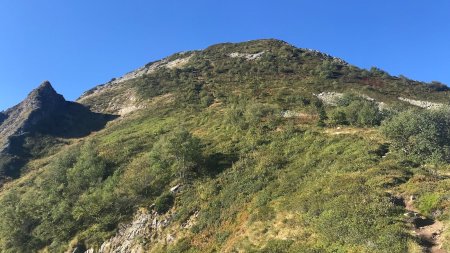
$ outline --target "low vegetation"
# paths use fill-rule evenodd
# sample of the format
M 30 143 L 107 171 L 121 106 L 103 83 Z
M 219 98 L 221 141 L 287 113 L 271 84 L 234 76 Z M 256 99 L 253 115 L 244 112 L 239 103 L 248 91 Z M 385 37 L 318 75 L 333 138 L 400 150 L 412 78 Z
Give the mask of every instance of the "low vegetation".
M 196 53 L 185 69 L 161 69 L 153 74 L 129 81 L 130 87 L 138 87 L 143 100 L 171 93 L 175 102 L 156 104 L 110 123 L 105 129 L 86 138 L 63 145 L 45 162 L 34 161 L 28 164 L 27 179 L 10 182 L 0 194 L 0 252 L 65 252 L 71 243 L 97 249 L 116 232 L 120 222 L 129 222 L 139 208 L 152 209 L 160 214 L 173 213 L 171 228 L 179 231 L 173 243 L 143 244 L 147 249 L 159 252 L 407 252 L 419 248 L 419 243 L 404 221 L 404 207 L 391 201 L 394 195 L 417 196 L 417 207 L 425 214 L 440 220 L 448 219 L 450 204 L 448 198 L 448 165 L 449 121 L 447 111 L 410 110 L 410 106 L 404 104 L 382 110 L 377 103 L 354 92 L 355 86 L 375 97 L 385 94 L 388 100 L 394 100 L 391 94 L 430 91 L 431 87 L 408 80 L 392 77 L 380 70 L 364 71 L 317 53 L 294 48 L 282 42 L 270 40 L 240 44 L 221 44 Z M 336 106 L 325 104 L 312 93 L 334 87 L 346 93 Z M 259 60 L 226 57 L 237 50 L 251 54 L 264 51 Z M 185 229 L 181 228 L 195 215 L 195 222 Z M 169 191 L 175 185 L 182 185 L 180 192 Z

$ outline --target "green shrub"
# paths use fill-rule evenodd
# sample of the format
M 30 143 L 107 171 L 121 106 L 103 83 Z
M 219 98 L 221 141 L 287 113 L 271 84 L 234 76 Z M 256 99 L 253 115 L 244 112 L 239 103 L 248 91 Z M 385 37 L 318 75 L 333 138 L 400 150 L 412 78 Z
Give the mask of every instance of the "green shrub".
M 196 251 L 192 250 L 192 246 L 189 240 L 185 238 L 182 239 L 176 242 L 176 244 L 168 248 L 167 253 L 183 253 L 190 252 L 194 252 Z
M 345 94 L 338 102 L 337 107 L 331 110 L 329 117 L 329 123 L 332 125 L 350 125 L 360 127 L 371 127 L 380 125 L 383 118 L 383 113 L 379 110 L 378 106 L 375 102 L 367 100 L 367 99 L 349 94 Z
M 446 110 L 410 110 L 398 114 L 388 121 L 383 124 L 382 131 L 391 141 L 393 147 L 413 161 L 420 163 L 429 162 L 433 163 L 450 162 L 450 113 Z
M 165 213 L 173 206 L 174 202 L 174 198 L 173 194 L 169 193 L 164 193 L 164 194 L 158 197 L 155 201 L 155 209 L 159 214 Z
M 378 107 L 375 103 L 366 101 L 368 102 L 366 102 L 362 103 L 362 107 L 360 109 L 358 113 L 358 117 L 357 124 L 360 126 L 364 126 L 368 127 L 381 125 L 380 124 L 381 122 L 383 117 Z

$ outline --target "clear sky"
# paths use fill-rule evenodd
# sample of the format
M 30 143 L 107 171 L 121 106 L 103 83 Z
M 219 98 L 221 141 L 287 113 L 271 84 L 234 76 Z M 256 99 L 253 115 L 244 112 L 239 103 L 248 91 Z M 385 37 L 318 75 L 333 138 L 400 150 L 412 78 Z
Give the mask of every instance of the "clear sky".
M 228 0 L 117 0 L 0 0 L 0 111 L 17 103 L 44 80 L 51 81 L 56 90 L 70 100 L 74 100 L 84 91 L 150 62 L 180 51 L 204 48 L 212 44 L 223 42 L 236 42 L 264 38 L 275 38 L 284 40 L 299 47 L 316 49 L 340 57 L 357 66 L 367 68 L 377 66 L 394 75 L 402 74 L 416 80 L 430 81 L 435 80 L 450 84 L 450 0 L 410 0 L 406 1 L 394 0 L 363 1 L 359 0 Z

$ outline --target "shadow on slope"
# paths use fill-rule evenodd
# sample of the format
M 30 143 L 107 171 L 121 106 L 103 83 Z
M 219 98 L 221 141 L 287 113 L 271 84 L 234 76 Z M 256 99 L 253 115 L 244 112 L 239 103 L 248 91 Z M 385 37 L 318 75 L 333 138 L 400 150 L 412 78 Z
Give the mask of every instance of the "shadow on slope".
M 55 152 L 60 147 L 66 143 L 66 139 L 81 138 L 89 135 L 104 128 L 108 122 L 117 118 L 117 115 L 113 115 L 97 113 L 91 111 L 83 105 L 73 102 L 65 102 L 48 116 L 48 112 L 38 110 L 33 112 L 30 116 L 28 122 L 23 128 L 23 132 L 9 137 L 6 149 L 0 153 L 0 185 L 9 180 L 18 178 L 24 170 L 24 166 L 29 160 L 39 158 Z
M 83 105 L 73 102 L 66 102 L 63 107 L 54 112 L 52 116 L 40 122 L 33 127 L 33 131 L 42 134 L 62 138 L 79 138 L 84 137 L 93 132 L 103 129 L 108 122 L 117 118 L 119 116 L 115 115 L 96 113 L 91 111 Z M 31 117 L 36 118 L 40 117 L 38 110 L 37 112 L 33 112 L 37 115 L 31 115 Z

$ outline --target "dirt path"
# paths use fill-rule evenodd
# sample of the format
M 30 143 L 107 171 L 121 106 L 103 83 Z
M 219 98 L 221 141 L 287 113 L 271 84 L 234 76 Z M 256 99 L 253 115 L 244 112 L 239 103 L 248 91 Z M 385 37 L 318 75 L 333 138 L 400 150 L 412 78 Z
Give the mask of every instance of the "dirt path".
M 441 236 L 440 236 L 444 229 L 442 222 L 432 219 L 426 217 L 420 214 L 420 212 L 415 208 L 414 203 L 414 199 L 415 198 L 411 197 L 404 201 L 407 212 L 405 215 L 409 217 L 409 221 L 412 223 L 413 229 L 414 234 L 419 238 L 421 242 L 421 246 L 423 247 L 423 252 L 428 253 L 449 253 L 442 249 L 442 240 Z

